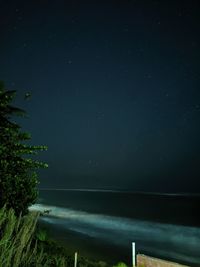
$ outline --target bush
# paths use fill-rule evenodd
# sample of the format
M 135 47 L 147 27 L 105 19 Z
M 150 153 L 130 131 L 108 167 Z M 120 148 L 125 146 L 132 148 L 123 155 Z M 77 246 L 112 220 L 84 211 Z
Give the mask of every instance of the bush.
M 121 262 L 120 262 L 116 265 L 112 267 L 127 267 L 127 265 L 125 263 Z
M 43 242 L 47 241 L 48 235 L 46 230 L 44 229 L 39 228 L 36 232 L 36 239 L 37 239 L 42 242 Z

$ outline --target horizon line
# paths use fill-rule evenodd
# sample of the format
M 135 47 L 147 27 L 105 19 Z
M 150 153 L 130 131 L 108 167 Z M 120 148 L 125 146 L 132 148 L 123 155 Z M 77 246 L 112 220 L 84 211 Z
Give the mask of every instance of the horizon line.
M 200 193 L 186 192 L 168 193 L 170 192 L 161 192 L 143 191 L 138 191 L 122 189 L 99 189 L 81 188 L 40 188 L 37 190 L 42 191 L 69 191 L 86 192 L 99 192 L 122 193 L 130 193 L 141 194 L 158 195 L 163 195 L 176 196 L 180 196 L 193 195 L 200 196 Z

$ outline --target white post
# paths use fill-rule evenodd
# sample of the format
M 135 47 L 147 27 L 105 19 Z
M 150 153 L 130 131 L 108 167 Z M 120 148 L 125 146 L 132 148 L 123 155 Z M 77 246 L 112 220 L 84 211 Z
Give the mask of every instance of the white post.
M 79 253 L 75 252 L 74 267 L 77 267 L 77 254 Z
M 137 266 L 134 264 L 136 264 L 135 259 L 135 244 L 136 243 L 132 242 L 132 263 L 133 267 Z

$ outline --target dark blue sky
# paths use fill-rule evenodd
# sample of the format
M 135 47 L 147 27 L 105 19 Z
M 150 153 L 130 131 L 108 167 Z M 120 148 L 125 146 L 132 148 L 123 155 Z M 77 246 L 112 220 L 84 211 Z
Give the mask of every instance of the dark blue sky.
M 40 154 L 39 158 L 49 163 L 49 169 L 40 172 L 41 187 L 66 188 L 104 188 L 170 192 L 200 192 L 200 67 L 200 19 L 198 10 L 198 1 L 145 1 L 139 0 L 105 1 L 0 1 L 0 37 L 0 78 L 5 81 L 7 89 L 17 89 L 18 95 L 15 104 L 28 112 L 29 118 L 20 120 L 24 130 L 32 133 L 32 145 L 48 145 L 48 151 Z M 29 100 L 24 101 L 25 92 L 31 92 L 32 96 Z

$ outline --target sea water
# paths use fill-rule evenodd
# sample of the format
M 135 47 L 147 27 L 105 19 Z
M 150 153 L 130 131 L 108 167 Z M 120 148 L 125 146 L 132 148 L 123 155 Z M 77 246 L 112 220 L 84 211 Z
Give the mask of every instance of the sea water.
M 187 264 L 191 266 L 200 266 L 200 223 L 198 219 L 198 211 L 200 200 L 200 195 L 179 195 L 127 192 L 98 190 L 40 190 L 38 202 L 30 208 L 42 211 L 49 210 L 49 214 L 41 217 L 41 221 L 51 229 L 54 236 L 58 239 L 80 251 L 84 255 L 94 257 L 100 260 L 106 260 L 111 263 L 121 260 L 129 264 L 131 263 L 131 243 L 136 242 L 136 252 L 152 256 Z

